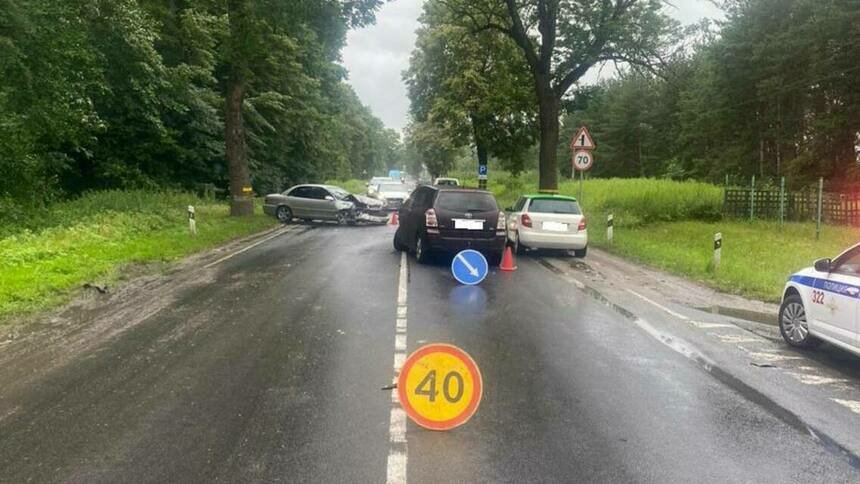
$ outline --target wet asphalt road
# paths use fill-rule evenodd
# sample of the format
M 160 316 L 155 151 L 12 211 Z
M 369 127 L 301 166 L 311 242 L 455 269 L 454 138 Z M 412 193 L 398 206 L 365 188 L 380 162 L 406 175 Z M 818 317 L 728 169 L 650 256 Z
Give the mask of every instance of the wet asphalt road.
M 385 482 L 389 449 L 390 393 L 379 389 L 392 381 L 399 254 L 391 249 L 391 227 L 319 227 L 284 235 L 216 266 L 213 283 L 187 291 L 177 303 L 88 353 L 70 361 L 2 402 L 16 412 L 0 420 L 0 482 Z M 486 389 L 474 419 L 452 432 L 432 432 L 407 424 L 408 481 L 423 482 L 858 482 L 860 473 L 847 462 L 724 385 L 617 314 L 528 257 L 520 259 L 517 273 L 491 273 L 480 287 L 460 287 L 452 280 L 445 257 L 425 267 L 409 259 L 408 351 L 430 342 L 454 343 L 469 352 L 481 368 Z

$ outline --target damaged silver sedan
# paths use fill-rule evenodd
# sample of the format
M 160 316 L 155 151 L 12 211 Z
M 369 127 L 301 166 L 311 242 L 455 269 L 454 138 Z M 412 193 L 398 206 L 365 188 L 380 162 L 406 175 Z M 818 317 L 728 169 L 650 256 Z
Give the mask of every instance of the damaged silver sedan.
M 342 225 L 353 225 L 360 221 L 372 223 L 385 223 L 388 219 L 383 210 L 383 202 L 367 197 L 350 193 L 339 187 L 328 185 L 304 184 L 292 187 L 283 193 L 266 195 L 263 207 L 265 213 L 275 217 L 283 223 L 290 223 L 296 218 L 304 221 L 321 220 L 328 220 L 335 221 Z

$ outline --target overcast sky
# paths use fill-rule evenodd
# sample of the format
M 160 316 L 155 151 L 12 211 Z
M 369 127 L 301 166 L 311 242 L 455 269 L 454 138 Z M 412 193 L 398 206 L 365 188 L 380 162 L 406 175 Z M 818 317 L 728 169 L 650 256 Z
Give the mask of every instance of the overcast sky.
M 349 71 L 349 81 L 362 101 L 389 127 L 399 131 L 404 128 L 408 120 L 408 100 L 400 73 L 407 68 L 410 54 L 413 47 L 423 0 L 395 0 L 383 5 L 377 15 L 377 24 L 367 28 L 351 31 L 348 35 L 348 42 L 342 54 L 344 64 Z M 693 23 L 705 17 L 715 18 L 720 16 L 720 11 L 707 0 L 676 0 L 672 2 L 677 8 L 666 7 L 668 13 L 685 24 Z

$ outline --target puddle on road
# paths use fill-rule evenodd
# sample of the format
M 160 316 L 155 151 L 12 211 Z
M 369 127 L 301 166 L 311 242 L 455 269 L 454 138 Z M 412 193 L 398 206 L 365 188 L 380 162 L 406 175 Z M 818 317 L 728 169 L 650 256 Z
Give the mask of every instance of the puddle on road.
M 702 307 L 695 307 L 694 309 L 704 312 L 726 316 L 735 318 L 774 326 L 778 326 L 777 319 L 777 315 L 766 313 L 743 309 L 714 305 L 716 306 Z

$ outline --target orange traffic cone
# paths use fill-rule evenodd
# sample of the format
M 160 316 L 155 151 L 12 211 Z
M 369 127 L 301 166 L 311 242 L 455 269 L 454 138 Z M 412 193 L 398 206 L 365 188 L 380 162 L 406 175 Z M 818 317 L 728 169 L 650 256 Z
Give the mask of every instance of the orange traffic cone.
M 397 211 L 393 212 L 392 213 L 389 220 L 389 225 L 393 225 L 395 226 L 399 224 L 398 213 Z
M 517 268 L 511 247 L 507 246 L 504 253 L 500 267 L 500 270 L 505 271 L 515 271 Z

